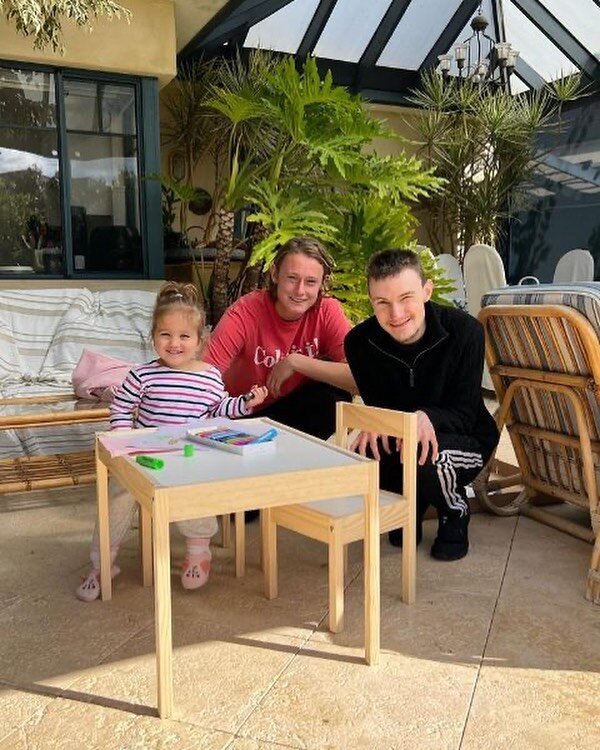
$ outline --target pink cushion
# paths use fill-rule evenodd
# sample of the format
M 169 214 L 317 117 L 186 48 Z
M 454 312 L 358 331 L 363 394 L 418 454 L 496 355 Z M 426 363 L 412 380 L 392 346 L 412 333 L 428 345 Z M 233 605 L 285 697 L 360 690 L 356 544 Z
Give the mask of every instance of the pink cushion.
M 91 399 L 97 399 L 103 401 L 111 401 L 117 387 L 121 385 L 133 363 L 102 353 L 84 349 L 78 362 L 72 374 L 72 381 L 75 394 L 80 398 Z

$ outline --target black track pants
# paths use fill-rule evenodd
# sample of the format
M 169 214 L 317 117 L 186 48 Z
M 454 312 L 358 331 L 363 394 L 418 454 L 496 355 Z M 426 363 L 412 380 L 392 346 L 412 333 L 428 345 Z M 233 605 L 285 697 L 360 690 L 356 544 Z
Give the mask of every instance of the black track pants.
M 422 519 L 430 504 L 436 508 L 438 516 L 468 516 L 469 510 L 465 487 L 473 481 L 488 460 L 489 455 L 484 455 L 478 442 L 471 437 L 451 434 L 441 434 L 437 436 L 439 453 L 435 464 L 429 459 L 425 465 L 417 467 L 417 516 Z M 397 451 L 388 456 L 380 449 L 380 487 L 386 490 L 400 493 L 402 489 L 402 468 Z

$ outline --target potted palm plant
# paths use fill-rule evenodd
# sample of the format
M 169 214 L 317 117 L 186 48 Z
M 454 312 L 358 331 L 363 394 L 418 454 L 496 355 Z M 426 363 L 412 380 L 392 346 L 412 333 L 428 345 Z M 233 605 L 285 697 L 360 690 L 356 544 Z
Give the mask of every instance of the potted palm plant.
M 413 95 L 413 103 L 420 108 L 422 114 L 407 121 L 408 126 L 413 129 L 421 160 L 444 180 L 443 188 L 422 198 L 430 247 L 437 253 L 451 252 L 461 260 L 466 250 L 476 241 L 494 245 L 517 202 L 525 199 L 523 188 L 536 167 L 540 155 L 536 147 L 537 134 L 550 128 L 560 128 L 560 115 L 563 104 L 582 95 L 580 75 L 569 76 L 551 83 L 544 89 L 513 97 L 504 90 L 474 83 L 471 79 L 445 79 L 435 70 L 422 75 L 420 88 Z
M 339 266 L 333 290 L 344 302 L 350 314 L 356 317 L 365 312 L 366 294 L 361 285 L 366 260 L 370 253 L 387 245 L 414 243 L 414 222 L 410 203 L 438 188 L 440 182 L 415 159 L 404 157 L 382 158 L 365 150 L 375 137 L 394 137 L 387 127 L 368 113 L 361 98 L 334 84 L 330 74 L 321 79 L 314 59 L 308 58 L 299 71 L 292 58 L 282 58 L 263 66 L 259 82 L 237 89 L 217 88 L 208 103 L 226 121 L 233 150 L 226 205 L 250 204 L 254 209 L 247 218 L 251 225 L 262 228 L 256 235 L 249 263 L 254 269 L 269 265 L 278 246 L 294 236 L 308 234 L 318 237 L 332 249 Z M 361 217 L 378 214 L 380 224 L 363 245 L 358 237 Z M 362 306 L 352 304 L 353 295 L 362 297 Z

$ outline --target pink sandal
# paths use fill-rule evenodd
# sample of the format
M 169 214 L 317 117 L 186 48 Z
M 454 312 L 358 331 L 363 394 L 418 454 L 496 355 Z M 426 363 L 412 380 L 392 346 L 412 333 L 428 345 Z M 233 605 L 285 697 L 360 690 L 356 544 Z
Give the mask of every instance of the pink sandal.
M 100 597 L 101 592 L 100 581 L 100 571 L 98 570 L 92 569 L 86 577 L 82 577 L 82 581 L 75 592 L 78 599 L 85 602 L 90 602 L 95 600 Z M 111 569 L 111 577 L 114 578 L 121 572 L 120 569 L 117 565 L 113 565 Z
M 208 581 L 211 565 L 211 560 L 212 556 L 210 550 L 208 549 L 200 555 L 191 556 L 186 556 L 182 564 L 181 575 L 182 588 L 190 590 L 199 588 L 205 585 Z

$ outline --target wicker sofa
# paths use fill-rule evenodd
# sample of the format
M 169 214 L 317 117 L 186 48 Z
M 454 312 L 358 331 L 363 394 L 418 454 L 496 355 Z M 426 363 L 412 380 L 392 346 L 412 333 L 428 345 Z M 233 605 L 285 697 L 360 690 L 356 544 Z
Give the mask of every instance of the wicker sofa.
M 72 373 L 84 349 L 110 354 L 133 363 L 148 360 L 153 355 L 148 333 L 156 292 L 127 289 L 94 291 L 87 288 L 17 288 L 0 290 L 0 491 L 21 490 L 91 481 L 94 477 L 91 452 L 95 430 L 106 428 L 107 405 L 74 400 L 71 382 Z

